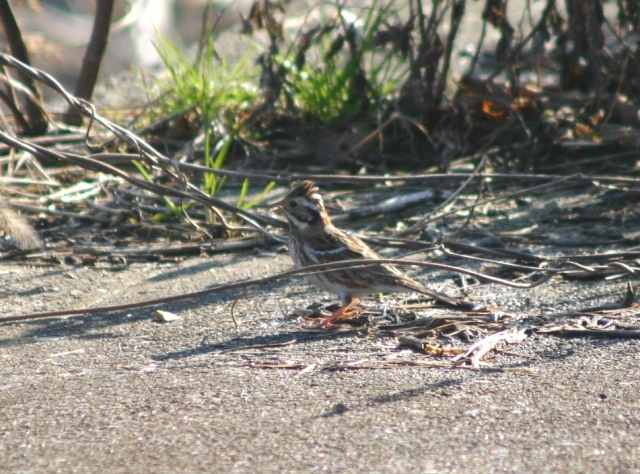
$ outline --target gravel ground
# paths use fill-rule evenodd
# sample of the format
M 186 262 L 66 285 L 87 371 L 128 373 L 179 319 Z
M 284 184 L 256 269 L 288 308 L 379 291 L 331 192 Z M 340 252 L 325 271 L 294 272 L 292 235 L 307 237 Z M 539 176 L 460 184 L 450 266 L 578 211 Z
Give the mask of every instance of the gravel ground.
M 535 335 L 486 361 L 483 370 L 432 368 L 443 360 L 398 348 L 395 338 L 360 330 L 305 331 L 293 311 L 317 301 L 329 302 L 335 299 L 298 280 L 253 290 L 236 308 L 241 327 L 234 328 L 228 310 L 237 293 L 220 294 L 161 307 L 179 315 L 178 321 L 158 323 L 153 308 L 0 325 L 0 464 L 5 472 L 380 472 L 549 472 L 640 473 L 640 391 L 638 341 L 618 339 L 568 339 Z M 287 255 L 266 252 L 260 254 L 220 255 L 164 264 L 133 264 L 122 270 L 71 266 L 45 267 L 0 264 L 0 312 L 5 316 L 39 311 L 119 304 L 200 290 L 214 284 L 275 273 L 292 267 Z M 472 290 L 470 298 L 497 306 L 517 318 L 620 301 L 627 280 L 553 281 L 532 290 L 514 290 L 487 284 Z M 453 284 L 441 273 L 430 278 L 436 288 L 455 294 Z M 366 305 L 381 306 L 371 298 Z M 560 240 L 571 234 L 562 229 Z M 484 5 L 470 1 L 470 8 Z M 478 32 L 474 24 L 465 30 Z
M 637 341 L 616 339 L 568 339 L 534 335 L 512 348 L 514 355 L 501 354 L 485 363 L 494 372 L 410 366 L 440 359 L 397 348 L 395 339 L 355 330 L 305 331 L 292 310 L 332 298 L 298 280 L 255 290 L 238 304 L 239 329 L 234 328 L 228 312 L 235 294 L 224 294 L 163 306 L 181 316 L 176 322 L 160 323 L 154 319 L 154 308 L 2 325 L 0 329 L 0 401 L 0 458 L 6 472 L 374 472 L 640 472 L 640 421 Z M 199 290 L 219 282 L 274 273 L 291 267 L 287 255 L 267 253 L 188 260 L 178 264 L 140 264 L 120 272 L 80 267 L 41 268 L 3 265 L 0 269 L 4 283 L 0 307 L 5 315 L 48 309 L 116 304 Z M 617 301 L 623 292 L 624 282 L 569 283 L 558 280 L 532 290 L 512 290 L 490 285 L 477 288 L 470 296 L 481 302 L 503 302 L 502 308 L 515 314 L 555 311 Z M 384 369 L 361 368 L 380 361 L 397 361 L 399 365 Z M 286 346 L 247 348 L 255 345 L 293 342 Z

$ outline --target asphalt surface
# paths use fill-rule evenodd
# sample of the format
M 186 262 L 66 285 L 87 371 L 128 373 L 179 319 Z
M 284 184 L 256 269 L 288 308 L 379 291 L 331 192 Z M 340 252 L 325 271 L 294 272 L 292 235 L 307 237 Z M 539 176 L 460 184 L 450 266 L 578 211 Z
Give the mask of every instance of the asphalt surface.
M 317 301 L 330 302 L 336 299 L 296 280 L 253 290 L 236 306 L 239 329 L 233 325 L 229 312 L 237 291 L 161 306 L 179 316 L 175 322 L 159 323 L 152 308 L 0 325 L 0 471 L 22 473 L 308 472 L 587 473 L 640 473 L 640 347 L 635 340 L 533 336 L 484 362 L 481 370 L 441 368 L 447 361 L 398 347 L 396 338 L 359 330 L 305 331 L 294 311 Z M 134 264 L 123 270 L 71 266 L 43 267 L 0 264 L 0 314 L 7 316 L 34 312 L 119 304 L 200 290 L 217 283 L 272 274 L 292 267 L 287 255 L 267 253 L 193 259 L 171 264 Z M 565 282 L 557 279 L 533 290 L 514 290 L 487 284 L 471 290 L 470 298 L 498 307 L 518 318 L 620 301 L 627 279 Z M 437 289 L 455 293 L 455 288 L 446 275 L 437 275 Z M 566 240 L 571 232 L 560 231 L 558 238 Z M 375 307 L 383 304 L 370 299 L 365 304 Z M 476 25 L 462 30 L 478 32 Z
M 238 330 L 233 325 L 228 310 L 237 293 L 214 295 L 161 307 L 180 316 L 175 322 L 158 323 L 154 308 L 8 324 L 0 326 L 0 458 L 4 472 L 609 472 L 640 472 L 639 347 L 637 341 L 617 339 L 571 339 L 534 335 L 504 353 L 488 359 L 482 370 L 431 368 L 442 359 L 399 348 L 394 338 L 354 330 L 305 331 L 293 311 L 316 301 L 330 302 L 333 298 L 297 280 L 254 290 L 237 305 Z M 190 260 L 177 264 L 139 264 L 121 272 L 85 267 L 47 268 L 3 265 L 0 307 L 3 315 L 130 302 L 203 289 L 215 283 L 265 275 L 291 268 L 287 255 L 266 253 L 259 255 L 221 256 Z M 617 302 L 624 293 L 624 281 L 567 282 L 556 280 L 533 290 L 512 290 L 487 284 L 472 291 L 472 298 L 520 315 Z M 434 277 L 439 289 L 451 289 L 446 280 Z M 380 305 L 371 298 L 366 305 Z

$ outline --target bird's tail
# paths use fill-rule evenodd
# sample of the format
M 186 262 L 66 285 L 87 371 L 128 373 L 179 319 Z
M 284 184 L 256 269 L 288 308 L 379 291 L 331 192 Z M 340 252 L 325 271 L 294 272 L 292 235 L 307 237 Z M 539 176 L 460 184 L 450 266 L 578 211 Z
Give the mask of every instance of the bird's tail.
M 468 310 L 474 309 L 477 305 L 472 302 L 465 300 L 457 299 L 444 294 L 433 290 L 427 287 L 420 285 L 420 288 L 417 288 L 418 291 L 423 294 L 433 298 L 437 301 L 444 304 L 453 306 L 461 309 Z

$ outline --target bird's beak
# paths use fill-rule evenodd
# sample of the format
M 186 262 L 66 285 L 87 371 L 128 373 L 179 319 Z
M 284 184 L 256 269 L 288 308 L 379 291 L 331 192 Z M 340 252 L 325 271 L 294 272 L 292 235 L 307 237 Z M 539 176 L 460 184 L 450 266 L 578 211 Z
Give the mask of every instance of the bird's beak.
M 281 200 L 272 205 L 271 208 L 272 209 L 277 212 L 283 212 L 283 208 L 282 203 L 283 205 L 283 200 Z

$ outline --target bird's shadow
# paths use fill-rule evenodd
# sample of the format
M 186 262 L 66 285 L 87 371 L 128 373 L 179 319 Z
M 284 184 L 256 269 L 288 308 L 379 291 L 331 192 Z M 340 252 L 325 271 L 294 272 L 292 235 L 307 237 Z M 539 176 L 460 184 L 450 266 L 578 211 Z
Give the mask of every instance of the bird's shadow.
M 269 335 L 261 335 L 250 337 L 239 337 L 231 339 L 221 343 L 209 344 L 206 341 L 206 335 L 199 346 L 179 351 L 171 352 L 164 354 L 152 356 L 153 359 L 157 361 L 178 360 L 198 355 L 233 352 L 232 351 L 236 350 L 240 351 L 244 348 L 251 348 L 257 346 L 264 346 L 288 344 L 294 345 L 301 344 L 312 341 L 334 340 L 346 337 L 352 337 L 359 331 L 355 330 L 331 331 L 315 331 L 301 330 Z

